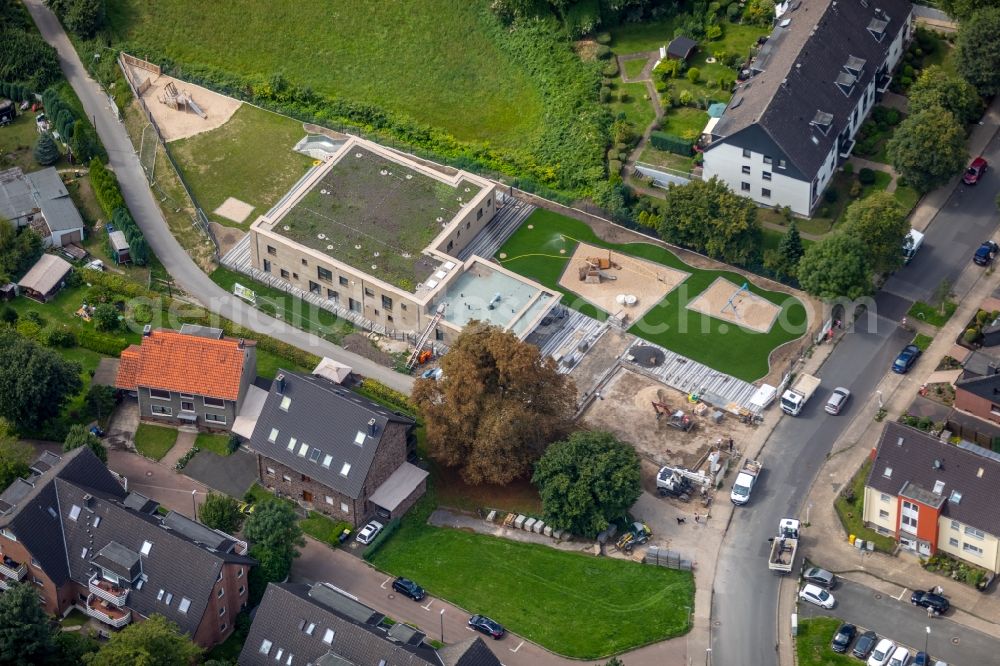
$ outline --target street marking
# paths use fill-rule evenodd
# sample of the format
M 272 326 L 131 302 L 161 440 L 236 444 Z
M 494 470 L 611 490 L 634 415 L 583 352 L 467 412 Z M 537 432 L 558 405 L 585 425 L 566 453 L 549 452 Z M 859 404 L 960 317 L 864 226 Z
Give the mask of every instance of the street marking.
M 896 601 L 901 601 L 907 590 L 905 586 L 902 590 L 902 591 L 898 597 L 896 597 Z
M 387 583 L 392 579 L 390 578 L 386 578 L 384 582 L 380 585 L 381 589 L 386 589 L 386 583 Z
M 524 642 L 523 639 L 516 648 L 511 649 L 509 650 L 513 653 L 515 653 L 523 646 Z
M 431 606 L 433 602 L 433 600 L 430 600 L 426 606 L 422 606 L 422 608 L 428 611 L 429 611 Z

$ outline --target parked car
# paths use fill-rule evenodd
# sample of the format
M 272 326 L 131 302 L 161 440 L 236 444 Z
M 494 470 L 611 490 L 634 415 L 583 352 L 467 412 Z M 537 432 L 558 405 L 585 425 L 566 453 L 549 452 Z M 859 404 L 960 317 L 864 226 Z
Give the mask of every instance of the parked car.
M 931 666 L 929 654 L 923 651 L 920 651 L 915 654 L 912 664 L 915 666 Z
M 371 521 L 363 528 L 358 533 L 356 539 L 359 543 L 366 545 L 370 544 L 373 539 L 380 533 L 384 526 L 380 523 L 376 521 Z
M 888 666 L 908 666 L 910 659 L 910 651 L 906 648 L 901 646 L 896 648 L 896 649 L 889 660 Z
M 806 584 L 802 589 L 799 594 L 800 599 L 816 605 L 826 609 L 830 609 L 834 607 L 835 603 L 835 599 L 827 590 L 812 584 Z
M 104 271 L 104 265 L 103 261 L 99 259 L 95 259 L 85 264 L 84 267 L 86 269 L 100 271 Z
M 893 641 L 883 638 L 878 643 L 867 661 L 867 666 L 886 666 L 890 658 L 896 647 Z
M 836 579 L 835 575 L 828 571 L 818 567 L 811 567 L 804 572 L 803 579 L 807 582 L 828 589 L 833 589 L 836 585 Z
M 1000 245 L 990 239 L 982 243 L 980 247 L 976 251 L 973 257 L 973 262 L 978 265 L 982 266 L 986 266 L 990 264 L 1000 250 Z
M 239 503 L 238 508 L 241 513 L 248 515 L 254 513 L 255 509 L 255 504 L 249 503 L 244 501 Z
M 914 605 L 932 609 L 935 613 L 940 614 L 946 613 L 950 607 L 950 603 L 946 597 L 929 591 L 924 591 L 916 590 L 911 595 L 911 603 Z
M 831 649 L 835 652 L 842 653 L 846 653 L 857 633 L 857 629 L 855 625 L 851 624 L 842 624 L 831 641 Z
M 487 617 L 478 614 L 470 617 L 468 624 L 472 628 L 497 640 L 501 638 L 505 635 L 505 630 L 503 626 Z
M 427 596 L 423 588 L 413 581 L 405 578 L 400 577 L 395 579 L 392 585 L 394 590 L 416 601 L 421 601 Z
M 967 169 L 963 177 L 963 182 L 967 185 L 975 185 L 981 178 L 988 168 L 988 162 L 981 156 L 975 158 Z
M 915 345 L 910 344 L 906 346 L 899 354 L 895 360 L 892 367 L 893 372 L 900 374 L 904 374 L 908 372 L 923 352 Z
M 877 634 L 873 631 L 867 631 L 860 635 L 857 640 L 852 651 L 852 655 L 857 658 L 862 660 L 867 659 L 875 646 L 879 641 Z
M 851 391 L 843 387 L 836 387 L 827 402 L 824 410 L 829 414 L 836 415 L 840 413 L 848 401 L 851 395 Z

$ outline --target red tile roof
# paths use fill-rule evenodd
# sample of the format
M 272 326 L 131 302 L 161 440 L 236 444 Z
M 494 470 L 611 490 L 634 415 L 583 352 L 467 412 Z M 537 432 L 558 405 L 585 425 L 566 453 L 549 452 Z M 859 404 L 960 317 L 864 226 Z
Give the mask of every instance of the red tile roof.
M 138 386 L 232 400 L 238 399 L 246 352 L 235 339 L 212 339 L 170 331 L 157 330 L 142 339 L 141 347 L 133 346 L 123 351 L 116 384 L 118 388 L 133 390 Z

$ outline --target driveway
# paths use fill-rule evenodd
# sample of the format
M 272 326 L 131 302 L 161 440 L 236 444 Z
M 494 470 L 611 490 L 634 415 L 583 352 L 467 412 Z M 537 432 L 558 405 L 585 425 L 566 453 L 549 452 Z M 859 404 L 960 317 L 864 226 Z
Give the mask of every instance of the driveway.
M 268 335 L 315 354 L 329 357 L 351 366 L 359 373 L 408 394 L 412 387 L 413 379 L 343 349 L 318 337 L 270 317 L 233 296 L 210 280 L 187 254 L 170 232 L 159 208 L 151 193 L 134 148 L 123 125 L 113 116 L 105 94 L 94 80 L 90 78 L 54 14 L 39 0 L 25 0 L 26 5 L 45 40 L 57 50 L 61 68 L 83 105 L 87 115 L 96 123 L 96 128 L 109 156 L 110 164 L 118 178 L 125 201 L 154 253 L 179 285 L 212 312 L 259 333 Z
M 221 456 L 209 451 L 201 451 L 190 460 L 183 470 L 184 474 L 224 494 L 240 499 L 259 477 L 255 455 L 241 449 L 228 456 Z

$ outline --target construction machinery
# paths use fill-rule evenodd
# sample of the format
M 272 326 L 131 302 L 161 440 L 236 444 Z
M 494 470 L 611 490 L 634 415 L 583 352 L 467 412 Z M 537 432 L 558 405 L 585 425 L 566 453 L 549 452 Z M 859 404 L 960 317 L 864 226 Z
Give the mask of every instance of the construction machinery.
M 651 529 L 644 523 L 637 521 L 631 524 L 616 542 L 616 548 L 629 554 L 635 547 L 646 543 L 652 535 Z
M 778 535 L 770 539 L 771 546 L 768 564 L 769 569 L 779 575 L 784 575 L 791 572 L 797 550 L 800 523 L 797 519 L 784 518 L 779 523 Z
M 685 432 L 689 431 L 694 427 L 694 422 L 691 417 L 681 410 L 674 410 L 667 404 L 662 402 L 654 401 L 652 403 L 656 416 L 656 420 L 660 421 L 663 416 L 667 416 L 667 425 Z
M 658 472 L 656 482 L 658 493 L 662 496 L 669 496 L 677 498 L 685 502 L 689 501 L 693 490 L 697 486 L 704 493 L 712 486 L 711 478 L 706 474 L 672 466 L 662 466 Z

